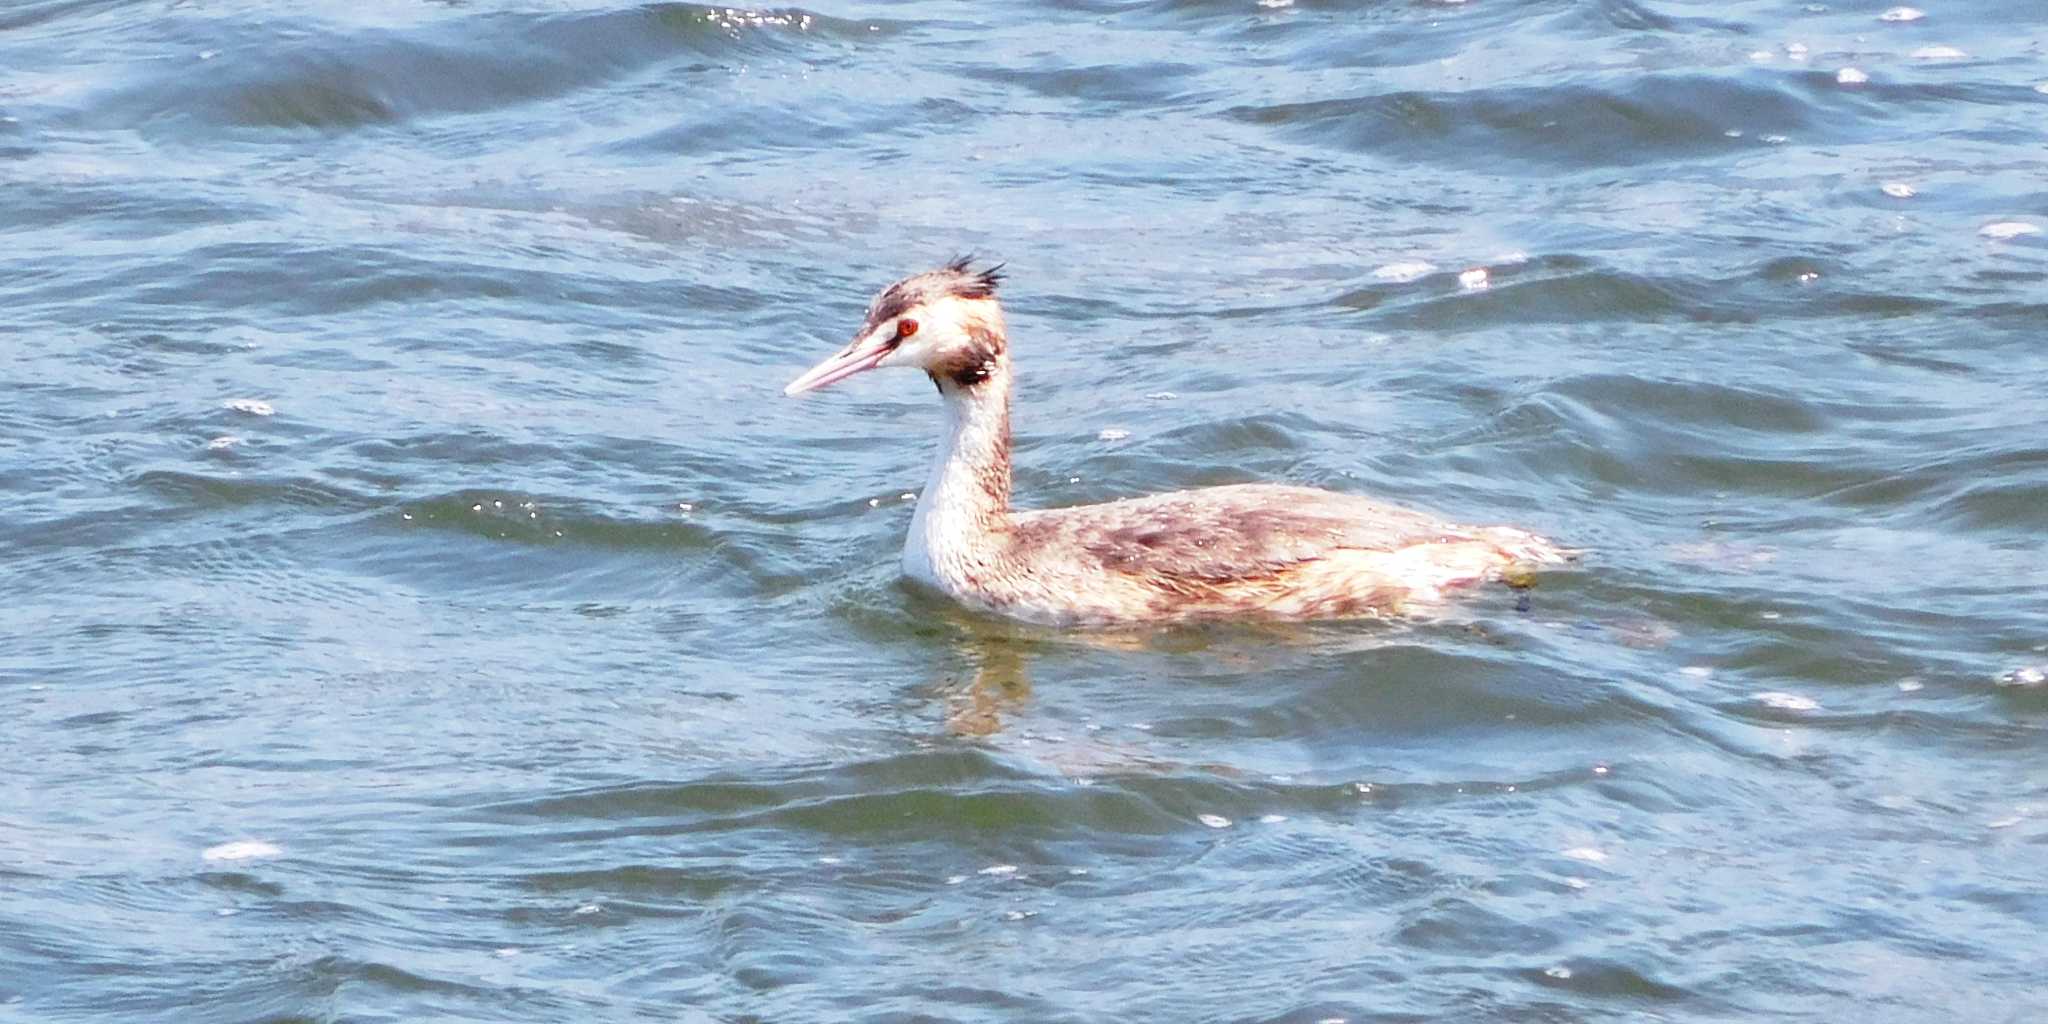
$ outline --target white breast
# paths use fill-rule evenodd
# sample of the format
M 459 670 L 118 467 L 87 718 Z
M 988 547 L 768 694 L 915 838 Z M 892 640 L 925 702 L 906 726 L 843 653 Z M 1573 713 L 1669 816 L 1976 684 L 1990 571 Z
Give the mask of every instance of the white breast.
M 942 592 L 951 592 L 941 579 L 937 560 L 933 551 L 930 533 L 931 523 L 928 504 L 921 501 L 917 507 L 902 552 L 901 564 L 904 574 L 914 581 Z

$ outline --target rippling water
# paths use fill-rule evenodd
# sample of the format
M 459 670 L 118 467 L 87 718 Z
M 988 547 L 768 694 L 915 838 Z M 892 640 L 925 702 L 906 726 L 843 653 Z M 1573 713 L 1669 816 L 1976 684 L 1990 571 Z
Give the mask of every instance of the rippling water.
M 0 750 L 0 1019 L 28 1021 L 817 1020 L 2035 1020 L 2048 1011 L 2048 543 L 2048 6 L 1947 0 L 1912 13 L 1863 2 L 1173 0 L 747 10 L 670 4 L 14 0 L 0 9 L 0 327 L 9 358 L 0 421 Z M 801 403 L 779 386 L 845 338 L 880 283 L 967 250 L 1010 261 L 1022 498 L 1045 506 L 1249 478 L 1301 481 L 1539 529 L 1589 553 L 1517 606 L 1494 590 L 1435 620 L 1089 638 L 997 631 L 900 587 L 893 566 L 938 418 L 924 381 L 879 374 Z

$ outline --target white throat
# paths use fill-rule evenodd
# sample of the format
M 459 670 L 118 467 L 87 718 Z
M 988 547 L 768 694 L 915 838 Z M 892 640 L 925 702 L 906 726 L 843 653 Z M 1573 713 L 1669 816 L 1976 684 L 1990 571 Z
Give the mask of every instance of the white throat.
M 941 387 L 947 422 L 923 491 L 919 494 L 901 561 L 906 575 L 939 591 L 959 597 L 973 583 L 972 576 L 992 565 L 1008 513 L 1010 470 L 1009 457 L 1008 380 L 991 379 L 971 390 L 949 385 Z

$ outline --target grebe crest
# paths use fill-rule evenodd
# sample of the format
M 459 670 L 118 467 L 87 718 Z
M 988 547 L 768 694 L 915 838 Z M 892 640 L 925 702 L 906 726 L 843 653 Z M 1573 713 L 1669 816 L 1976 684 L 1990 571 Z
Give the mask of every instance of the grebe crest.
M 940 268 L 899 280 L 878 294 L 867 310 L 864 322 L 847 347 L 785 387 L 786 396 L 816 389 L 869 369 L 905 366 L 923 368 L 942 389 L 948 381 L 966 388 L 985 382 L 993 374 L 995 361 L 1005 354 L 1007 339 L 1002 311 L 996 295 L 1002 277 L 1000 265 L 976 269 L 971 256 L 960 257 Z

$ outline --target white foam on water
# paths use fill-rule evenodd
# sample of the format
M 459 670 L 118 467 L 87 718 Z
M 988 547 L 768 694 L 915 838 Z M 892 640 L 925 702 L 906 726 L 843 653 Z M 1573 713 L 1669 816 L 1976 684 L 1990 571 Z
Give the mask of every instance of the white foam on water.
M 1712 675 L 1712 668 L 1705 666 L 1693 665 L 1680 668 L 1680 673 L 1688 677 L 1705 679 Z
M 2026 688 L 2036 688 L 2048 683 L 2048 670 L 2038 666 L 2022 666 L 2000 675 L 1997 679 L 1998 685 Z
M 209 861 L 237 861 L 278 856 L 282 854 L 281 848 L 269 842 L 257 840 L 243 840 L 219 844 L 208 848 L 202 852 L 202 859 Z
M 1870 79 L 1867 73 L 1855 67 L 1844 67 L 1836 72 L 1836 81 L 1840 84 L 1850 85 L 1867 83 Z
M 1985 237 L 1997 240 L 2004 240 L 2029 235 L 2039 234 L 2043 230 L 2038 226 L 2024 221 L 2001 221 L 1987 224 L 1980 228 L 1979 233 Z
M 1550 977 L 1560 979 L 1568 979 L 1572 977 L 1572 973 L 1570 969 L 1561 965 L 1557 965 L 1545 969 L 1544 973 Z
M 1585 847 L 1576 847 L 1562 851 L 1562 856 L 1571 859 L 1587 863 L 1604 863 L 1609 859 L 1609 855 L 1597 848 Z
M 1802 695 L 1777 691 L 1769 691 L 1756 694 L 1754 699 L 1768 707 L 1785 710 L 1800 711 L 1812 711 L 1819 710 L 1821 706 L 1816 700 Z
M 1925 17 L 1925 12 L 1919 9 L 1907 6 L 1896 6 L 1886 10 L 1879 15 L 1879 20 L 1887 22 L 1901 23 L 1916 21 Z
M 1461 287 L 1468 290 L 1480 290 L 1488 287 L 1490 283 L 1488 269 L 1481 267 L 1467 270 L 1458 275 L 1458 280 Z
M 1122 428 L 1112 427 L 1100 430 L 1097 436 L 1098 440 L 1111 442 L 1123 440 L 1130 437 L 1130 431 Z
M 1016 874 L 1019 870 L 1017 866 L 1012 864 L 997 864 L 979 870 L 978 874 L 993 876 L 1008 876 Z
M 265 401 L 254 399 L 232 399 L 222 402 L 223 408 L 244 414 L 268 417 L 274 415 L 276 410 L 273 405 Z
M 597 914 L 602 911 L 602 907 L 597 904 L 592 903 L 578 906 L 574 911 L 575 915 L 584 916 Z
M 1950 60 L 1967 58 L 1968 54 L 1964 51 L 1954 47 L 1945 45 L 1932 45 L 1919 48 L 1913 51 L 1910 56 L 1917 59 L 1928 60 Z
M 1764 50 L 1758 50 L 1748 53 L 1749 60 L 1760 62 L 1771 60 L 1776 55 L 1771 52 Z
M 1805 44 L 1798 42 L 1786 44 L 1785 51 L 1788 57 L 1795 60 L 1803 60 L 1809 55 L 1809 49 Z
M 1437 269 L 1434 265 L 1425 261 L 1413 260 L 1386 264 L 1376 269 L 1373 273 L 1376 278 L 1399 283 L 1405 283 L 1420 279 Z
M 217 451 L 230 449 L 243 443 L 243 439 L 229 434 L 211 439 L 206 445 L 207 449 Z
M 1885 195 L 1895 198 L 1911 198 L 1917 194 L 1917 190 L 1909 184 L 1902 182 L 1886 182 L 1881 185 L 1881 190 Z
M 1897 688 L 1900 692 L 1907 693 L 1918 692 L 1924 688 L 1924 684 L 1920 679 L 1910 677 L 1901 680 L 1896 684 Z
M 1221 829 L 1230 827 L 1232 823 L 1230 818 L 1215 814 L 1205 813 L 1198 815 L 1198 819 L 1203 825 L 1215 829 Z
M 1264 824 L 1275 824 L 1284 822 L 1288 820 L 1287 816 L 1279 814 L 1264 814 L 1258 820 Z

